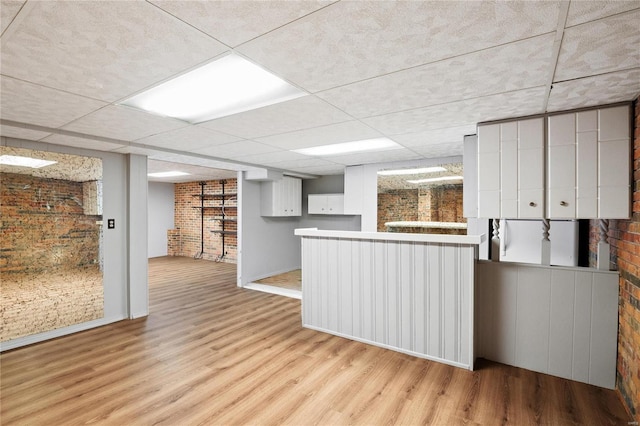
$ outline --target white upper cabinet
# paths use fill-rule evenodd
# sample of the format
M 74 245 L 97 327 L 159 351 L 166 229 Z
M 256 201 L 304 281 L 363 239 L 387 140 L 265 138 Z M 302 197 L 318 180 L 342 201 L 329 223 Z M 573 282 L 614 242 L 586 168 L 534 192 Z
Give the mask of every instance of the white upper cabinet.
M 545 118 L 541 117 L 478 126 L 478 218 L 499 218 L 548 219 L 628 218 L 630 214 L 630 168 L 631 164 L 630 141 L 630 109 L 628 105 L 550 115 Z
M 308 214 L 344 215 L 344 203 L 345 199 L 344 194 L 308 194 Z
M 478 126 L 478 218 L 542 218 L 544 197 L 543 174 L 544 150 L 544 124 L 543 117 Z
M 628 218 L 630 213 L 630 111 L 628 106 L 621 106 L 548 116 L 547 217 L 551 219 Z
M 301 216 L 302 190 L 301 179 L 285 176 L 281 179 L 276 181 L 264 182 L 261 183 L 261 215 L 271 217 Z

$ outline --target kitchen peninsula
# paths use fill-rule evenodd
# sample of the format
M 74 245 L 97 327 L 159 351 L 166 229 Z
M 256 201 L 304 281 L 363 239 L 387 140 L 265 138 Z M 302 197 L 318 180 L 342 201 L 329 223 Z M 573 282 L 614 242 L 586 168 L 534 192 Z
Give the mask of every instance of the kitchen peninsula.
M 309 228 L 296 230 L 295 234 L 302 237 L 302 322 L 305 327 L 413 355 L 468 369 L 473 369 L 474 351 L 474 285 L 476 248 L 486 237 L 482 236 L 331 231 Z

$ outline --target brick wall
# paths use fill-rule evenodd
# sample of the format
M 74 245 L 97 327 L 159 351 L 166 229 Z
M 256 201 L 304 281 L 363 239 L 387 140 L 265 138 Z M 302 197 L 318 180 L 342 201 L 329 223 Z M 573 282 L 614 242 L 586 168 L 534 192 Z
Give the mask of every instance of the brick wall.
M 168 255 L 193 257 L 201 252 L 201 204 L 199 196 L 201 192 L 201 187 L 198 182 L 175 183 L 175 230 L 168 230 Z M 222 198 L 214 198 L 204 200 L 205 207 L 210 207 L 204 210 L 204 251 L 202 258 L 208 260 L 217 260 L 222 254 L 222 236 L 218 231 L 222 230 L 221 214 Z M 237 235 L 224 235 L 225 251 L 224 261 L 233 263 L 237 262 Z M 225 216 L 237 218 L 237 198 L 226 197 L 225 202 Z M 206 181 L 205 194 L 220 194 L 222 190 L 222 180 Z M 237 179 L 226 179 L 225 184 L 225 193 L 237 194 Z M 224 226 L 226 231 L 237 232 L 237 222 L 225 222 Z
M 610 260 L 611 269 L 620 271 L 619 300 L 619 321 L 617 371 L 617 386 L 627 406 L 634 416 L 636 421 L 640 421 L 640 103 L 637 99 L 634 104 L 633 139 L 633 201 L 632 218 L 628 220 L 611 220 L 608 233 L 611 253 Z M 598 221 L 591 221 L 589 244 L 590 251 L 589 256 L 590 267 L 596 265 L 597 244 L 599 240 Z
M 421 221 L 466 223 L 466 219 L 463 216 L 463 185 L 440 185 L 429 188 L 424 188 L 419 190 L 419 220 Z
M 394 221 L 418 221 L 418 190 L 393 190 L 382 193 L 378 193 L 378 224 L 377 228 L 379 232 L 386 232 L 385 222 Z
M 430 188 L 393 190 L 378 194 L 378 232 L 386 232 L 385 222 L 396 221 L 421 221 L 444 222 L 454 222 L 465 223 L 467 219 L 463 218 L 463 194 L 462 185 L 441 185 Z M 402 232 L 408 232 L 411 230 L 407 229 Z
M 0 173 L 0 273 L 13 272 L 37 272 L 70 269 L 97 264 L 99 260 L 99 238 L 100 227 L 95 222 L 102 219 L 100 215 L 84 215 L 83 202 L 83 184 L 79 182 L 40 178 L 20 174 Z

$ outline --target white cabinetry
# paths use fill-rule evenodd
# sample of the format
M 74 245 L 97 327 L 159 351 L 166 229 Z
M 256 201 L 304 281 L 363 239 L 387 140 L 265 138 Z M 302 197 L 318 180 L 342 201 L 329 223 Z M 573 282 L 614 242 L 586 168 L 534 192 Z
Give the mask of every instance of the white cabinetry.
M 628 218 L 630 213 L 630 109 L 627 105 L 575 112 L 547 115 L 546 139 L 543 117 L 490 124 L 478 125 L 478 218 L 567 219 L 579 219 L 600 218 L 615 219 Z
M 543 204 L 544 124 L 543 117 L 495 124 L 478 126 L 478 216 L 489 218 L 543 218 Z
M 596 218 L 628 218 L 630 210 L 630 127 L 628 105 L 601 109 L 555 115 L 548 117 L 547 217 L 553 219 Z
M 285 176 L 277 181 L 261 183 L 261 215 L 272 217 L 295 216 L 301 216 L 302 190 L 301 179 Z
M 308 214 L 327 214 L 340 215 L 344 214 L 344 201 L 345 199 L 344 194 L 310 194 L 308 197 Z

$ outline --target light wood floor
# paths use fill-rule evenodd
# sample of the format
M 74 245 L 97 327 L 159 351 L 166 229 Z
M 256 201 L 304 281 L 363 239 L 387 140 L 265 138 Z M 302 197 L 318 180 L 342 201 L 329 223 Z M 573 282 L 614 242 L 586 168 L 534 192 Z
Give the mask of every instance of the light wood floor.
M 6 425 L 69 425 L 91 423 L 115 425 L 272 424 L 312 425 L 367 424 L 467 424 L 626 425 L 629 419 L 615 392 L 485 361 L 476 372 L 471 372 L 305 329 L 300 326 L 300 304 L 299 300 L 235 288 L 235 265 L 182 258 L 157 258 L 150 261 L 150 291 L 151 315 L 146 319 L 125 321 L 1 354 L 1 424 Z
M 301 270 L 299 269 L 258 280 L 255 282 L 259 284 L 264 284 L 284 288 L 301 291 L 302 290 L 301 277 Z

